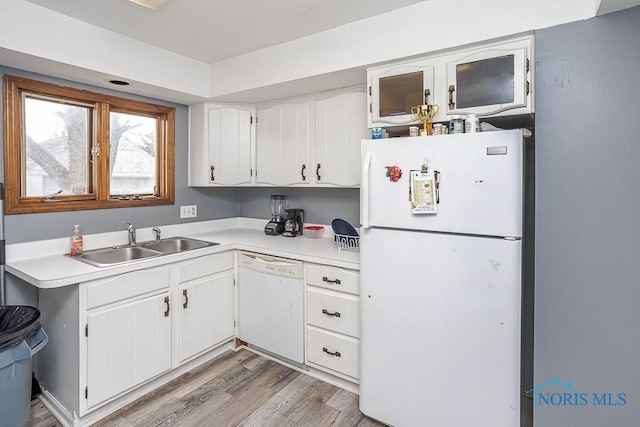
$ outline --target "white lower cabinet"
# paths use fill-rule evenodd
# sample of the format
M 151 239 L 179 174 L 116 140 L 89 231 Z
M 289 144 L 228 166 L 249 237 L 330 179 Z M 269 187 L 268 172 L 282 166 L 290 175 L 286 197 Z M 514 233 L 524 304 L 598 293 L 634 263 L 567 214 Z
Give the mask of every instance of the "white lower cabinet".
M 232 339 L 234 335 L 234 253 L 230 251 L 200 257 L 185 261 L 131 272 L 65 287 L 39 290 L 39 305 L 42 325 L 49 335 L 49 343 L 38 353 L 38 375 L 42 385 L 69 418 L 83 417 L 154 379 L 170 372 L 181 365 Z
M 92 310 L 87 316 L 88 333 L 87 342 L 87 406 L 90 408 L 134 387 L 171 369 L 171 320 L 168 307 L 169 291 L 164 293 L 104 309 Z
M 163 266 L 92 281 L 80 285 L 86 293 L 86 317 L 84 331 L 84 346 L 86 353 L 86 375 L 84 395 L 87 409 L 92 408 L 157 376 L 171 369 L 170 267 Z M 85 317 L 80 303 L 80 318 Z
M 321 265 L 306 264 L 307 292 L 306 364 L 352 382 L 359 382 L 359 305 L 360 301 L 358 281 L 359 273 L 356 271 Z
M 310 365 L 338 376 L 345 376 L 352 381 L 359 379 L 359 339 L 334 333 L 330 331 L 308 326 L 307 329 L 307 343 L 308 347 L 307 362 Z
M 38 354 L 38 377 L 50 401 L 72 425 L 86 425 L 114 411 L 146 387 L 150 389 L 184 370 L 189 369 L 224 344 L 228 345 L 235 336 L 235 252 L 228 251 L 62 287 L 38 290 L 42 325 L 50 337 L 49 342 Z M 305 365 L 353 385 L 359 382 L 359 271 L 305 262 L 306 315 L 303 326 L 306 330 Z
M 179 339 L 179 361 L 183 362 L 207 350 L 224 341 L 231 339 L 234 335 L 234 290 L 233 253 L 212 255 L 181 263 L 179 267 L 179 280 L 178 293 L 181 301 L 177 302 Z

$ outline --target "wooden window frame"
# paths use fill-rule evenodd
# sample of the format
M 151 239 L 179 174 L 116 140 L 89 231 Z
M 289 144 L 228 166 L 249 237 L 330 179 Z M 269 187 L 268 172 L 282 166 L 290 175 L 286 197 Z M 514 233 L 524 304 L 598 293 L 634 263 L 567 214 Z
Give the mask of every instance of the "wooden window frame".
M 14 214 L 52 212 L 145 206 L 168 205 L 175 204 L 175 108 L 149 103 L 52 84 L 14 76 L 5 75 L 3 79 L 5 199 L 5 214 Z M 45 201 L 45 197 L 23 197 L 21 193 L 22 181 L 24 116 L 23 93 L 59 98 L 93 105 L 91 147 L 98 147 L 99 155 L 92 157 L 93 193 L 79 196 L 56 196 L 56 202 Z M 110 179 L 109 166 L 109 115 L 111 108 L 115 111 L 148 116 L 157 118 L 156 195 L 139 199 L 124 199 L 112 197 L 109 190 Z

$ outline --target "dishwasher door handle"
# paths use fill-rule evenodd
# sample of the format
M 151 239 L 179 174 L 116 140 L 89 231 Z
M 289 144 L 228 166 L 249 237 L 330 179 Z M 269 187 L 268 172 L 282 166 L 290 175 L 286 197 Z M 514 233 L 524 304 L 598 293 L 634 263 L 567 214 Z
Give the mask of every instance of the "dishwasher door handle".
M 250 258 L 256 262 L 265 265 L 289 266 L 297 266 L 300 264 L 296 262 L 283 261 L 280 259 L 275 259 L 265 258 L 255 255 L 243 254 L 241 255 Z

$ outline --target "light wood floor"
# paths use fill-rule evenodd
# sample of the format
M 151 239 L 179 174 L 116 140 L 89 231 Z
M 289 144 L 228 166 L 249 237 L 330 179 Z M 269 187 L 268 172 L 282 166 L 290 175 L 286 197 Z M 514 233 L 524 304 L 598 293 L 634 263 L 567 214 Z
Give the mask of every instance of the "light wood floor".
M 373 427 L 383 425 L 359 413 L 357 395 L 325 383 L 246 350 L 241 350 L 236 353 L 229 351 L 210 362 L 189 372 L 118 411 L 94 425 L 100 427 L 159 426 L 205 426 L 223 427 L 232 426 L 345 426 Z M 32 402 L 30 425 L 34 427 L 56 427 L 61 426 L 38 400 Z

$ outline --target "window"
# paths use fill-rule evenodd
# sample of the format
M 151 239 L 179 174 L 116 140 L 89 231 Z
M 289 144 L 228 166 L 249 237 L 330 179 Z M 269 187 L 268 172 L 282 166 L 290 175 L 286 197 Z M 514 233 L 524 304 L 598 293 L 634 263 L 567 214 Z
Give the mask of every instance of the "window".
M 169 107 L 147 103 L 5 75 L 4 80 L 5 208 L 6 214 L 46 212 L 174 204 L 174 130 L 175 110 Z

